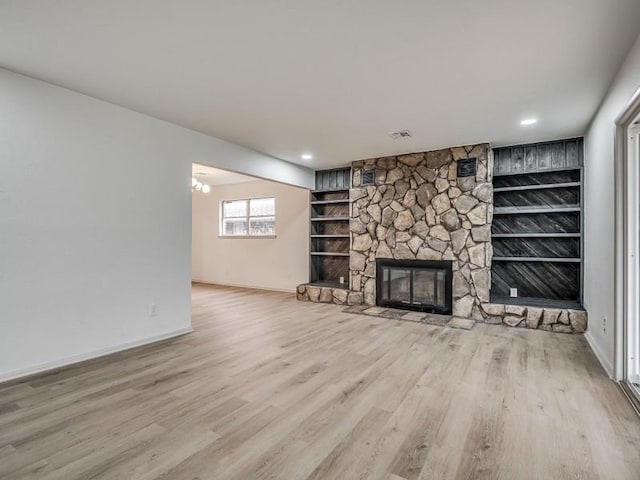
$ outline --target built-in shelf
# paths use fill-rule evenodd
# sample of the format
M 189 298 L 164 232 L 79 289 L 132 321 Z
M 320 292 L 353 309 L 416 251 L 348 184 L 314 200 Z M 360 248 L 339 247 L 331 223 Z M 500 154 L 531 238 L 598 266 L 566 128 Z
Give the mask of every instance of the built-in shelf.
M 582 167 L 570 168 L 561 167 L 559 168 L 548 168 L 543 170 L 541 169 L 533 173 L 547 173 L 560 172 L 575 171 L 579 171 Z M 494 177 L 502 177 L 524 175 L 529 175 L 533 172 L 529 171 L 520 171 L 500 172 L 496 172 L 494 169 Z
M 582 234 L 578 233 L 504 233 L 502 234 L 498 233 L 496 234 L 492 234 L 492 238 L 580 238 Z
M 320 205 L 339 204 L 347 204 L 351 201 L 348 199 L 336 199 L 332 200 L 310 201 L 311 205 Z
M 316 282 L 311 282 L 307 284 L 311 286 L 324 287 L 334 288 L 345 289 L 349 289 L 349 284 L 345 282 L 346 283 L 341 283 L 338 281 L 314 281 Z
M 348 238 L 351 236 L 348 234 L 313 234 L 309 236 L 312 238 Z
M 312 190 L 311 193 L 314 194 L 336 193 L 339 192 L 347 192 L 347 194 L 349 190 L 340 188 L 341 189 L 328 189 Z
M 543 184 L 527 185 L 523 185 L 504 187 L 498 187 L 494 188 L 494 193 L 533 190 L 552 189 L 574 187 L 579 187 L 581 182 L 566 182 L 564 183 Z
M 310 196 L 310 284 L 318 286 L 329 286 L 333 288 L 348 288 L 348 284 L 343 281 L 349 279 L 349 235 L 350 205 L 349 193 L 351 178 L 351 171 L 350 167 L 325 170 L 317 170 L 315 176 L 315 187 Z
M 563 206 L 553 207 L 549 206 L 539 207 L 533 207 L 529 206 L 525 207 L 496 207 L 494 210 L 494 215 L 503 215 L 526 214 L 562 213 L 581 212 L 581 209 L 579 205 L 573 205 L 571 206 Z
M 329 221 L 348 221 L 350 217 L 318 217 L 314 218 L 310 218 L 312 222 Z
M 582 224 L 583 188 L 582 184 L 583 138 L 570 138 L 562 140 L 494 148 L 494 206 L 492 228 L 494 255 L 491 270 L 491 300 L 500 303 L 549 306 L 556 305 L 568 305 L 579 307 L 582 294 L 582 260 L 583 245 Z M 510 298 L 513 289 L 523 297 Z
M 578 258 L 549 257 L 502 257 L 494 256 L 492 260 L 494 261 L 511 262 L 542 262 L 565 263 L 580 263 L 582 259 Z

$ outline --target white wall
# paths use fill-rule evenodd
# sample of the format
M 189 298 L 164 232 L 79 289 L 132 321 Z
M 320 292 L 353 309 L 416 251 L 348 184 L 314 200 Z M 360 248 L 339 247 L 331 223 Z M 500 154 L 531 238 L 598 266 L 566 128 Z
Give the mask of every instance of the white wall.
M 584 303 L 589 313 L 589 327 L 587 337 L 593 349 L 608 373 L 612 376 L 614 361 L 614 259 L 615 198 L 614 165 L 615 119 L 622 111 L 640 85 L 640 37 L 639 37 L 618 74 L 591 125 L 585 138 L 585 238 L 585 260 Z
M 266 181 L 257 181 L 229 185 L 213 186 L 210 194 L 193 193 L 192 275 L 194 280 L 210 283 L 289 291 L 293 292 L 298 284 L 307 282 L 309 277 L 309 236 L 309 190 Z M 219 238 L 220 201 L 252 197 L 275 197 L 276 215 L 276 238 Z
M 306 186 L 313 186 L 313 172 L 253 151 L 54 86 L 0 69 L 0 381 L 190 330 L 191 162 L 201 163 Z M 150 304 L 159 305 L 159 315 L 150 318 Z

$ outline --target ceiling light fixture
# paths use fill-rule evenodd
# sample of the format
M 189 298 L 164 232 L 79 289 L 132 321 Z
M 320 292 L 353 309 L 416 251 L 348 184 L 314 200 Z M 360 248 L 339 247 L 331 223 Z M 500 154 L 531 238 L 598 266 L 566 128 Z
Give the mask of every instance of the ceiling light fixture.
M 301 158 L 304 160 L 311 160 L 313 159 L 313 155 L 309 153 L 305 153 L 301 155 Z
M 537 123 L 537 119 L 533 118 L 529 118 L 521 121 L 520 124 L 522 126 L 529 126 Z
M 211 189 L 209 185 L 208 184 L 204 184 L 200 182 L 194 177 L 192 177 L 192 192 L 196 191 L 200 191 L 204 193 L 209 193 Z

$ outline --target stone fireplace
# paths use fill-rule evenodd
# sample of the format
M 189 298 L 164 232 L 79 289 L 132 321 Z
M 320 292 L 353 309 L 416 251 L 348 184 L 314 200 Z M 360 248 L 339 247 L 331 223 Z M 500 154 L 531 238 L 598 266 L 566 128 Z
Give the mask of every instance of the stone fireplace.
M 583 332 L 587 329 L 587 315 L 585 311 L 549 305 L 530 305 L 507 303 L 491 303 L 492 224 L 494 211 L 493 170 L 493 153 L 488 143 L 357 161 L 351 164 L 351 187 L 348 194 L 349 216 L 340 220 L 348 224 L 349 252 L 339 254 L 348 258 L 348 288 L 314 283 L 298 285 L 297 298 L 301 300 L 349 305 L 348 311 L 425 322 L 459 322 L 462 318 L 480 322 L 566 333 Z
M 350 231 L 351 235 L 350 268 L 351 289 L 362 293 L 365 305 L 375 305 L 382 296 L 377 292 L 376 263 L 380 258 L 407 261 L 450 261 L 451 271 L 452 315 L 483 320 L 480 304 L 489 302 L 491 256 L 492 186 L 491 182 L 492 156 L 488 143 L 428 152 L 358 161 L 352 163 L 352 175 Z M 365 177 L 374 178 L 371 185 L 362 185 Z M 461 173 L 457 164 L 465 160 L 465 171 Z M 471 163 L 476 167 L 470 170 L 466 167 Z

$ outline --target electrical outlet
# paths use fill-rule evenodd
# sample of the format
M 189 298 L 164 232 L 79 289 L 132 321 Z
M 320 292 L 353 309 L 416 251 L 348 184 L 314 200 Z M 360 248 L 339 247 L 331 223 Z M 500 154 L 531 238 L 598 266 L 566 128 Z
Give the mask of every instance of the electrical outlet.
M 159 315 L 159 306 L 156 304 L 151 304 L 150 307 L 149 311 L 149 315 L 150 317 L 154 317 Z
M 510 288 L 510 297 L 518 297 L 518 289 L 516 288 Z
M 603 333 L 607 334 L 607 318 L 605 317 L 603 317 L 603 321 L 602 323 L 603 329 Z

